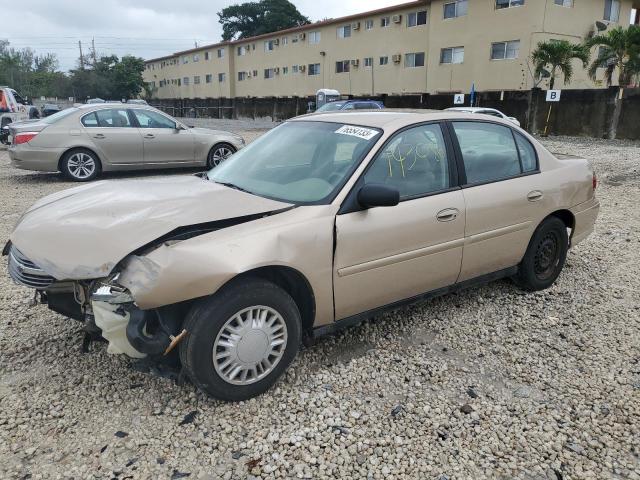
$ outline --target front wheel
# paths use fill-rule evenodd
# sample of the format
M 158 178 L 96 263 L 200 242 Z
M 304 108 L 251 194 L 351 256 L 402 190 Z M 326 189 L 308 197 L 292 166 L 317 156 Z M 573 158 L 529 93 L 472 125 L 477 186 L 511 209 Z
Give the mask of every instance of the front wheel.
M 227 143 L 219 143 L 214 146 L 210 151 L 207 158 L 207 168 L 213 168 L 217 166 L 223 162 L 234 153 L 236 152 L 236 149 L 231 145 Z
M 65 177 L 77 182 L 85 182 L 93 180 L 100 174 L 101 166 L 100 161 L 94 153 L 88 150 L 73 150 L 66 153 L 62 159 L 60 165 L 61 171 Z
M 535 291 L 545 289 L 553 284 L 563 269 L 568 249 L 568 239 L 567 228 L 563 221 L 552 215 L 544 220 L 537 228 L 530 242 L 517 274 L 514 278 L 515 282 L 524 289 Z
M 180 358 L 187 374 L 199 389 L 218 399 L 228 401 L 242 401 L 263 393 L 273 385 L 292 362 L 298 351 L 301 335 L 301 320 L 299 310 L 290 295 L 273 283 L 259 279 L 249 278 L 232 282 L 214 295 L 201 300 L 193 306 L 182 327 L 187 330 L 187 336 L 180 345 Z

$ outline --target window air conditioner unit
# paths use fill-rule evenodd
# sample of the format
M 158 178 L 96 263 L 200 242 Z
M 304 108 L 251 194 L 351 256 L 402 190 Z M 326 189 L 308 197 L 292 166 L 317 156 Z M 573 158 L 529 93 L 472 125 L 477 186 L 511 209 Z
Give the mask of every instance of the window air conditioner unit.
M 351 26 L 352 30 L 359 30 L 360 28 L 360 22 L 355 22 L 354 24 L 353 22 Z
M 275 39 L 274 41 L 273 39 L 273 44 L 277 46 L 280 44 L 280 40 L 279 39 Z
M 274 69 L 273 69 L 275 74 L 279 74 L 280 72 L 280 68 L 278 67 L 274 67 Z
M 359 59 L 352 59 L 351 61 L 351 65 L 357 67 L 359 66 Z
M 246 78 L 251 78 L 252 76 L 251 72 L 246 72 Z
M 401 54 L 394 54 L 392 57 L 393 62 L 395 63 L 399 63 L 401 60 Z
M 306 33 L 300 33 L 298 36 L 299 39 L 301 40 L 305 40 L 306 38 Z
M 397 15 L 393 15 L 392 18 L 393 23 L 401 23 L 402 19 L 402 15 L 398 14 Z
M 306 66 L 304 65 L 300 65 L 299 67 L 299 71 L 304 72 L 306 70 Z

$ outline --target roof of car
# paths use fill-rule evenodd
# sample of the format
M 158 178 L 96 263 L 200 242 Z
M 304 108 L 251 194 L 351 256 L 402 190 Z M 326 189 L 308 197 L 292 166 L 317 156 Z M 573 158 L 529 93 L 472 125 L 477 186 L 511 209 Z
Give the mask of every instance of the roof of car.
M 297 117 L 291 121 L 315 121 L 348 124 L 368 127 L 397 129 L 410 124 L 430 121 L 463 119 L 466 120 L 473 118 L 483 121 L 487 121 L 488 115 L 466 113 L 461 117 L 460 112 L 441 110 L 394 110 L 386 109 L 384 110 L 335 111 L 314 113 Z M 510 125 L 509 123 L 497 117 L 490 117 L 493 121 Z
M 452 108 L 448 108 L 445 110 L 454 111 L 475 112 L 479 111 L 488 110 L 495 110 L 495 109 L 488 107 L 450 107 Z

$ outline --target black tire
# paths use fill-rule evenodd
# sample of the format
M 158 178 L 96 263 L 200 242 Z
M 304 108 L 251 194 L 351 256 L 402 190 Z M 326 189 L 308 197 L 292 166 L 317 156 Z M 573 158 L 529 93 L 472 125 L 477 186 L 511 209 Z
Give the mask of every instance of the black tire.
M 40 117 L 40 112 L 36 109 L 38 108 L 31 108 L 29 112 L 29 119 L 39 119 Z
M 187 332 L 186 338 L 180 343 L 180 359 L 187 375 L 198 388 L 215 398 L 226 401 L 240 401 L 249 399 L 266 391 L 274 384 L 293 361 L 298 351 L 301 338 L 301 317 L 296 304 L 289 294 L 273 283 L 257 278 L 243 278 L 231 282 L 214 295 L 200 300 L 193 305 L 183 325 Z M 245 309 L 257 306 L 263 306 L 275 310 L 284 322 L 287 338 L 280 357 L 271 370 L 261 378 L 257 377 L 248 384 L 234 384 L 222 377 L 213 362 L 214 344 L 227 323 Z M 239 346 L 236 352 L 241 351 Z
M 5 145 L 9 145 L 8 136 L 9 136 L 8 131 L 4 130 L 5 129 L 3 128 L 11 123 L 11 119 L 7 118 L 3 118 L 1 122 L 0 123 L 0 143 Z
M 519 286 L 527 290 L 536 291 L 545 289 L 551 286 L 562 271 L 568 250 L 568 239 L 567 228 L 563 221 L 557 217 L 551 216 L 545 219 L 538 227 L 534 233 L 514 280 Z
M 87 182 L 95 179 L 101 174 L 101 163 L 96 154 L 89 150 L 83 149 L 74 149 L 65 153 L 60 162 L 60 170 L 65 177 L 76 182 Z M 82 167 L 78 167 L 79 162 L 83 162 Z
M 226 142 L 222 142 L 217 144 L 212 147 L 207 156 L 207 168 L 211 169 L 217 166 L 223 162 L 231 155 L 237 151 L 234 146 Z M 218 154 L 223 151 L 231 152 L 229 154 L 220 158 Z

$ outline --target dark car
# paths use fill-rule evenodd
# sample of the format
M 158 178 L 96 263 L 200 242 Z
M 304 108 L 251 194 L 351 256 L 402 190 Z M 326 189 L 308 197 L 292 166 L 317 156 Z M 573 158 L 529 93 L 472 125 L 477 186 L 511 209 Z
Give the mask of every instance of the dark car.
M 360 110 L 381 109 L 385 108 L 382 102 L 374 100 L 339 100 L 337 101 L 329 102 L 316 110 L 316 112 L 323 112 L 347 110 Z
M 59 105 L 53 104 L 44 104 L 41 109 L 42 115 L 42 117 L 47 117 L 56 113 L 62 110 L 62 109 Z

